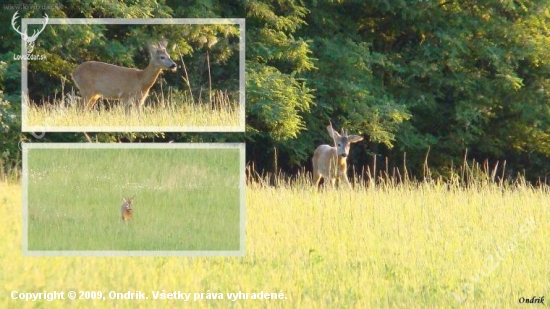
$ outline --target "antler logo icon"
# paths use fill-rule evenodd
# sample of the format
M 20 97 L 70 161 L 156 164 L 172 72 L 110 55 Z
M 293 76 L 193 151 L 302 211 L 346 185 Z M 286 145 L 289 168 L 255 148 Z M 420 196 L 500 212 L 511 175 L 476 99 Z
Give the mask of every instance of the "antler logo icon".
M 49 19 L 47 14 L 45 14 L 43 26 L 39 31 L 35 30 L 34 31 L 32 36 L 28 36 L 28 35 L 25 30 L 25 32 L 24 33 L 19 30 L 19 27 L 16 26 L 15 22 L 18 17 L 18 11 L 16 11 L 12 18 L 12 20 L 11 24 L 15 31 L 19 33 L 24 41 L 26 42 L 27 46 L 27 54 L 31 54 L 33 52 L 35 44 L 35 41 L 40 33 L 44 30 L 47 24 Z

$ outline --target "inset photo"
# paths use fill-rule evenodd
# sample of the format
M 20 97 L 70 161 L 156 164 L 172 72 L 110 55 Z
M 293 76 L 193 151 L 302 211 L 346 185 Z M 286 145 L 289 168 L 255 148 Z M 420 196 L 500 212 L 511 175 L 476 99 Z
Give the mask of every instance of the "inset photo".
M 244 189 L 244 144 L 26 144 L 23 147 L 23 249 L 25 255 L 44 256 L 239 256 L 244 255 L 245 200 Z
M 13 27 L 21 33 L 22 103 L 22 132 L 244 132 L 245 126 L 245 19 L 122 19 L 50 18 L 46 15 L 42 18 L 20 18 L 16 14 L 13 19 Z M 31 43 L 24 39 L 26 32 L 35 34 Z

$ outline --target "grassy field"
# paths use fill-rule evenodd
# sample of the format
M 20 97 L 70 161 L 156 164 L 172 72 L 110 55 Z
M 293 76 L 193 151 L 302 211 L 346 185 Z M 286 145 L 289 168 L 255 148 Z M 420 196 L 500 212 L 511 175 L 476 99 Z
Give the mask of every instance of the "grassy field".
M 239 191 L 240 157 L 238 148 L 214 149 L 169 148 L 56 148 L 52 149 L 32 148 L 28 150 L 28 250 L 107 251 L 137 250 L 154 251 L 237 251 L 240 246 L 240 195 Z M 124 224 L 121 218 L 120 207 L 124 196 L 134 197 L 134 215 L 129 224 Z M 57 147 L 67 147 L 61 143 Z
M 157 103 L 153 106 L 145 106 L 139 116 L 134 109 L 130 115 L 126 115 L 123 105 L 114 100 L 109 109 L 103 107 L 88 111 L 81 111 L 75 107 L 61 108 L 58 103 L 54 106 L 50 105 L 38 106 L 34 104 L 30 104 L 23 115 L 26 121 L 24 131 L 40 131 L 44 129 L 48 131 L 87 130 L 93 127 L 95 131 L 130 131 L 141 130 L 156 131 L 162 128 L 180 131 L 184 128 L 188 131 L 194 129 L 204 131 L 213 130 L 220 131 L 236 131 L 240 126 L 244 127 L 241 115 L 242 111 L 237 102 L 232 102 L 227 98 L 222 97 L 211 104 L 186 102 L 181 104 Z M 170 103 L 176 99 L 166 100 Z
M 548 296 L 550 265 L 548 261 L 550 230 L 548 224 L 550 191 L 521 185 L 504 189 L 492 186 L 475 186 L 468 189 L 455 189 L 434 185 L 411 185 L 319 192 L 303 185 L 267 187 L 254 183 L 247 186 L 246 253 L 245 257 L 23 257 L 21 250 L 21 188 L 17 186 L 0 186 L 0 215 L 4 220 L 0 232 L 5 238 L 2 249 L 2 289 L 0 306 L 5 308 L 71 305 L 77 302 L 79 307 L 160 308 L 183 306 L 183 300 L 153 300 L 153 291 L 191 293 L 189 303 L 193 301 L 194 293 L 209 293 L 225 299 L 199 299 L 193 303 L 194 307 L 236 308 L 513 308 L 524 305 L 519 303 L 521 298 Z M 100 291 L 107 296 L 109 292 L 143 291 L 149 300 L 117 300 L 39 301 L 26 303 L 9 299 L 11 291 L 38 292 L 54 290 Z M 283 300 L 227 299 L 230 293 L 284 292 Z

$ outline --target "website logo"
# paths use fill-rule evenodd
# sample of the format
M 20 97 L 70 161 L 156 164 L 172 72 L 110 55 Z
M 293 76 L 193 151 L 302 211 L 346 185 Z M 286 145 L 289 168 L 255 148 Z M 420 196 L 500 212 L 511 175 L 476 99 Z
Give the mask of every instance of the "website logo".
M 37 39 L 39 34 L 43 31 L 48 23 L 49 18 L 47 14 L 45 14 L 42 29 L 38 30 L 34 30 L 32 35 L 30 37 L 25 30 L 25 32 L 20 31 L 18 26 L 16 26 L 16 21 L 19 16 L 18 15 L 18 11 L 16 11 L 12 18 L 12 22 L 11 22 L 13 29 L 21 35 L 22 39 L 26 42 L 27 52 L 27 58 L 34 50 L 35 44 L 35 40 Z

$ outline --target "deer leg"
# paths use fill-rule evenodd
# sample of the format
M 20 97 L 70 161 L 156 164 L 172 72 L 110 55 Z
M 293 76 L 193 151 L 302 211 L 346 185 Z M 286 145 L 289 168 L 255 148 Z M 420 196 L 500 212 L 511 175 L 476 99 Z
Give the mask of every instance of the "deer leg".
M 329 170 L 329 174 L 326 180 L 329 180 L 332 188 L 333 188 L 334 190 L 335 186 L 337 175 L 335 175 L 335 173 L 331 170 L 330 172 Z
M 78 110 L 83 110 L 86 108 L 87 108 L 89 102 L 92 98 L 92 96 L 88 94 L 81 91 L 81 97 L 79 101 L 77 101 L 77 104 Z
M 319 184 L 322 177 L 320 174 L 316 173 L 312 176 L 314 177 L 313 182 L 315 187 L 318 188 L 319 188 Z
M 91 98 L 84 96 L 83 95 L 77 105 L 78 109 L 79 110 L 81 111 L 87 109 L 88 104 L 91 99 Z
M 312 177 L 313 183 L 318 189 L 318 186 L 321 176 L 318 172 L 317 169 L 317 164 L 315 156 L 312 161 L 312 168 L 313 166 Z
M 125 113 L 127 116 L 131 115 L 132 105 L 133 104 L 129 101 L 126 101 L 124 108 L 125 109 Z
M 143 107 L 145 100 L 145 96 L 142 96 L 137 102 L 136 107 L 138 115 L 141 115 L 141 111 Z
M 83 102 L 85 103 L 86 109 L 87 110 L 92 110 L 96 103 L 99 97 L 100 96 L 94 95 L 86 95 L 84 96 L 83 97 Z
M 97 100 L 93 98 L 92 98 L 88 100 L 86 104 L 86 110 L 92 110 L 95 105 L 95 104 Z
M 348 178 L 346 173 L 345 170 L 341 170 L 340 173 L 340 177 L 339 175 L 340 181 L 340 183 L 345 182 L 347 184 L 348 188 L 351 188 L 351 185 Z
M 121 102 L 123 102 L 125 111 L 125 113 L 128 117 L 131 113 L 131 110 L 133 102 L 133 100 L 131 97 L 125 96 L 123 97 L 121 97 Z
M 338 171 L 338 186 L 339 188 L 341 184 L 346 183 L 346 185 L 349 187 L 347 188 L 351 188 L 351 185 L 349 181 L 348 176 L 345 169 L 343 169 Z
M 337 177 L 332 177 L 330 178 L 331 186 L 333 189 L 335 188 L 336 178 Z

